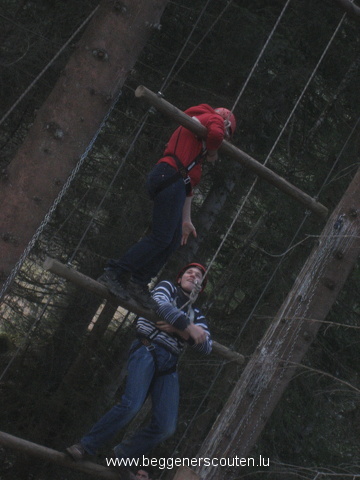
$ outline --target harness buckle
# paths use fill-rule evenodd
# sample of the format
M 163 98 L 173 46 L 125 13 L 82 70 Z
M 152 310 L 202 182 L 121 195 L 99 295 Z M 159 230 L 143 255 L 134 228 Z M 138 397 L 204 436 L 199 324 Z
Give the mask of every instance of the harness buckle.
M 185 185 L 189 184 L 191 181 L 190 177 L 188 175 L 187 177 L 183 179 Z
M 143 337 L 141 338 L 140 339 L 141 343 L 144 345 L 149 352 L 155 349 L 155 347 L 148 338 Z

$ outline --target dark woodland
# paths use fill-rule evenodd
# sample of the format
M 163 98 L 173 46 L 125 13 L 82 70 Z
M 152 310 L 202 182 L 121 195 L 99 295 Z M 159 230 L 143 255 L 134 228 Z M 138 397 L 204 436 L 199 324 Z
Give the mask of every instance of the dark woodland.
M 43 262 L 48 255 L 96 280 L 108 258 L 117 258 L 151 227 L 151 204 L 144 187 L 146 175 L 162 153 L 176 122 L 134 94 L 142 84 L 182 110 L 201 103 L 232 109 L 239 123 L 232 143 L 327 207 L 330 215 L 338 205 L 359 168 L 360 126 L 360 6 L 345 0 L 292 1 L 278 0 L 185 0 L 167 2 L 159 23 L 145 25 L 144 43 L 119 92 L 111 96 L 106 91 L 92 91 L 88 101 L 97 107 L 84 112 L 83 123 L 96 125 L 96 135 L 72 158 L 57 158 L 58 166 L 68 168 L 71 182 L 60 180 L 54 188 L 62 193 L 49 214 L 40 221 L 41 230 L 2 296 L 0 308 L 0 431 L 61 451 L 71 444 L 121 396 L 125 378 L 127 353 L 134 336 L 135 315 L 43 269 Z M 244 366 L 227 360 L 214 353 L 204 358 L 189 351 L 180 359 L 181 394 L 178 427 L 175 435 L 150 453 L 153 458 L 197 457 L 205 439 L 312 252 L 328 219 L 320 217 L 233 159 L 222 154 L 220 163 L 206 166 L 193 205 L 193 220 L 199 236 L 173 254 L 158 278 L 174 278 L 184 262 L 195 261 L 210 265 L 207 289 L 199 300 L 215 340 L 246 357 Z M 269 459 L 269 466 L 222 467 L 223 478 L 234 480 L 329 480 L 360 479 L 360 264 L 355 262 L 339 294 L 251 449 L 242 456 Z M 12 164 L 42 109 L 92 23 L 96 29 L 97 1 L 0 0 L 0 189 L 7 192 L 11 185 Z M 39 460 L 2 445 L 0 449 L 0 480 L 82 480 L 91 476 Z M 49 181 L 47 170 L 37 170 L 32 208 L 47 208 L 41 193 Z M 0 243 L 20 248 L 17 236 L 1 227 Z M 133 431 L 148 416 L 147 407 L 119 436 Z M 173 479 L 176 469 L 157 468 L 154 479 Z M 121 13 L 122 2 L 106 1 L 102 4 Z M 80 128 L 65 132 L 73 142 L 80 137 Z M 48 124 L 38 135 L 59 135 Z M 1 282 L 5 287 L 11 271 L 1 270 Z M 104 449 L 95 460 L 102 465 L 109 451 Z M 52 145 L 60 150 L 62 139 L 52 137 Z M 72 174 L 69 160 L 79 166 Z M 27 167 L 34 162 L 29 152 Z M 354 200 L 360 210 L 359 196 Z

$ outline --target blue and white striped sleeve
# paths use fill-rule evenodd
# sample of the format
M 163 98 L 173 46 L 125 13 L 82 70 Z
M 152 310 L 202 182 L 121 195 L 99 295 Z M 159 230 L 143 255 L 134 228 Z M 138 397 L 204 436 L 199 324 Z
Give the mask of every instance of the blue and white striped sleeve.
M 162 281 L 156 286 L 152 292 L 152 296 L 158 305 L 158 306 L 155 310 L 156 314 L 160 316 L 162 319 L 180 330 L 185 330 L 190 323 L 190 321 L 186 314 L 172 304 L 176 294 L 176 289 L 172 283 L 168 281 Z
M 204 316 L 200 311 L 200 310 L 196 308 L 194 309 L 195 315 L 194 324 L 201 326 L 206 332 L 207 334 L 207 338 L 205 342 L 198 344 L 194 344 L 196 343 L 191 344 L 191 347 L 200 353 L 203 354 L 207 355 L 211 353 L 212 349 L 212 341 L 210 332 Z

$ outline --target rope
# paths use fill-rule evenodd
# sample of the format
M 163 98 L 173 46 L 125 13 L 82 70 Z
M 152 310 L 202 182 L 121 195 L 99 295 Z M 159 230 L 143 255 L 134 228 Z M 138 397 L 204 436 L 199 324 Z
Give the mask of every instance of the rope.
M 161 92 L 166 88 L 167 88 L 167 84 L 175 68 L 181 56 L 190 40 L 190 39 L 201 19 L 205 12 L 207 7 L 211 0 L 207 0 L 206 4 L 204 6 L 193 27 L 191 31 L 183 45 L 178 55 L 163 83 L 160 89 L 160 93 Z M 186 61 L 185 61 L 182 66 L 184 65 Z
M 275 277 L 284 259 L 285 254 L 281 258 L 252 310 L 239 332 L 234 342 L 234 346 L 237 343 L 243 331 L 252 317 L 265 293 Z M 243 207 L 255 185 L 255 181 L 250 190 L 230 226 L 223 240 L 220 244 L 211 261 L 208 267 L 205 275 L 207 275 L 222 247 L 229 233 L 237 219 Z M 360 116 L 351 131 L 339 155 L 335 161 L 329 173 L 323 183 L 317 195 L 319 195 L 326 184 L 332 172 L 336 167 L 350 139 L 360 122 Z M 308 86 L 330 46 L 344 19 L 345 15 L 344 15 L 338 25 L 315 68 L 315 69 L 301 94 L 301 99 Z M 285 253 L 290 251 L 294 242 L 306 221 L 310 213 L 307 210 L 304 217 L 292 239 Z M 286 124 L 287 125 L 290 119 L 299 103 L 299 101 L 297 101 L 295 106 L 291 112 Z M 195 419 L 195 414 L 187 426 L 186 432 Z M 284 131 L 284 127 L 276 140 L 276 145 Z M 241 96 L 244 89 L 242 89 L 233 108 L 234 108 Z M 222 371 L 224 365 L 223 361 L 219 368 L 218 373 Z M 288 357 L 289 359 L 294 347 L 295 339 L 294 339 L 291 351 Z M 267 157 L 268 160 L 275 147 L 273 147 Z M 209 395 L 211 390 L 209 389 L 205 397 Z M 254 398 L 251 405 L 255 404 L 255 398 Z M 251 71 L 251 75 L 254 71 L 254 66 Z M 241 422 L 244 422 L 244 418 L 242 418 Z M 246 85 L 248 82 L 250 75 L 247 80 Z M 284 9 L 281 14 L 282 15 L 284 13 Z M 289 2 L 286 3 L 286 8 Z M 278 20 L 275 25 L 278 25 Z M 272 30 L 271 35 L 274 34 Z M 262 55 L 263 51 L 259 53 Z M 276 387 L 272 390 L 276 390 Z M 264 412 L 266 406 L 263 409 Z M 256 61 L 257 66 L 258 61 Z
M 4 284 L 0 292 L 0 301 L 2 300 L 7 290 L 13 281 L 27 257 L 49 221 L 54 211 L 66 192 L 70 184 L 80 168 L 88 152 L 92 147 L 98 135 L 114 106 L 116 101 L 112 106 L 104 120 L 90 145 L 69 178 L 64 186 L 62 190 L 47 214 L 15 266 L 10 275 Z M 36 83 L 54 61 L 97 11 L 98 5 L 70 38 L 42 71 L 19 98 L 10 109 L 3 117 L 0 121 L 0 125 L 16 107 L 24 97 Z M 146 116 L 131 145 L 123 161 L 91 219 L 69 261 L 71 264 L 94 219 L 96 214 L 102 205 L 107 193 L 117 177 L 133 146 L 143 128 L 148 117 Z M 201 12 L 199 17 L 177 57 L 170 73 L 165 80 L 160 90 L 164 89 L 167 82 L 175 66 L 178 62 L 185 47 L 188 43 L 206 8 L 210 0 L 208 0 Z M 223 9 L 222 15 L 231 3 L 230 1 L 227 6 Z M 182 68 L 191 55 L 183 63 Z M 215 20 L 211 28 L 216 24 Z
M 88 153 L 91 149 L 102 128 L 106 122 L 110 114 L 118 100 L 117 98 L 107 113 L 103 121 L 86 151 L 83 155 L 49 211 L 22 255 L 4 284 L 0 293 L 0 301 L 1 301 L 30 252 L 39 237 L 50 219 L 54 211 L 66 192 L 72 180 L 76 175 L 80 168 Z M 116 172 L 112 180 L 90 220 L 88 225 L 67 263 L 70 264 L 74 259 L 82 243 L 107 195 L 117 178 L 136 142 L 142 132 L 152 110 L 151 107 L 144 116 L 135 134 L 134 138 Z M 22 348 L 21 346 L 15 354 L 13 358 L 5 368 L 3 375 L 7 372 L 13 362 L 20 352 Z M 44 313 L 40 313 L 42 314 L 35 320 L 34 325 L 38 325 Z M 33 327 L 32 325 L 27 335 L 26 339 L 30 338 Z M 175 64 L 179 61 L 183 48 L 175 60 Z M 193 32 L 193 28 L 185 43 L 188 43 Z M 53 293 L 45 307 L 45 309 L 53 297 Z M 92 12 L 91 16 L 96 12 L 97 8 Z M 205 12 L 203 8 L 201 15 Z M 16 104 L 19 104 L 20 99 Z M 88 17 L 87 21 L 91 18 Z
M 344 21 L 346 14 L 345 13 L 342 17 L 335 30 L 316 65 L 313 71 L 303 89 L 298 99 L 289 115 L 287 120 L 284 125 L 279 134 L 278 137 L 274 143 L 273 146 L 265 160 L 264 165 L 266 165 L 278 143 L 289 123 L 293 115 L 304 95 L 308 87 L 315 75 L 318 69 L 330 47 L 341 26 Z
M 282 136 L 286 128 L 294 114 L 298 106 L 310 84 L 316 73 L 322 61 L 340 28 L 346 15 L 344 14 L 324 50 L 296 102 L 285 123 L 268 154 L 263 164 L 266 165 Z M 256 177 L 248 192 L 238 210 L 235 216 L 221 242 L 217 250 L 211 260 L 204 276 L 205 278 L 216 259 L 236 222 L 255 187 L 258 181 L 258 177 Z M 280 15 L 282 16 L 286 7 L 288 6 L 290 0 L 288 0 L 283 10 Z M 272 36 L 274 32 L 274 28 L 270 35 Z M 280 23 L 277 21 L 275 25 L 276 26 Z M 263 52 L 260 52 L 260 56 L 264 53 Z M 255 63 L 256 65 L 258 62 L 258 58 Z M 252 72 L 255 71 L 253 67 Z M 239 94 L 238 99 L 241 98 Z M 264 44 L 267 45 L 268 41 Z
M 2 125 L 7 118 L 29 92 L 35 85 L 54 62 L 63 52 L 76 36 L 79 33 L 95 14 L 99 7 L 98 5 L 90 14 L 85 20 L 71 36 L 43 69 L 38 75 L 25 90 L 16 101 L 12 106 L 3 116 L 0 120 L 0 125 Z
M 234 342 L 234 346 L 237 343 L 245 327 L 254 314 L 257 308 L 279 269 L 284 259 L 281 257 L 273 273 L 264 288 L 261 294 L 252 310 L 238 334 Z M 339 162 L 351 138 L 360 122 L 360 116 L 351 131 L 333 165 L 331 170 L 332 172 Z M 310 212 L 306 212 L 304 218 L 300 224 L 285 253 L 292 249 L 293 243 L 303 226 Z M 185 432 L 176 447 L 176 451 L 187 432 L 194 421 L 199 410 L 198 408 L 197 410 L 188 424 Z M 210 386 L 201 402 L 201 406 L 210 394 L 215 382 L 213 381 Z M 215 376 L 217 378 L 218 378 L 226 362 L 222 361 Z M 319 190 L 319 192 L 323 189 L 330 175 L 328 175 Z M 273 391 L 276 391 L 278 385 L 274 385 Z M 240 420 L 243 424 L 245 416 Z M 271 339 L 270 335 L 263 338 Z M 294 347 L 295 338 L 294 337 L 292 351 Z M 253 402 L 257 399 L 259 395 L 257 395 L 256 399 L 254 398 Z M 287 331 L 290 329 L 290 325 L 286 330 Z M 296 315 L 293 316 L 296 320 Z M 263 409 L 264 412 L 266 406 Z
M 235 101 L 231 110 L 232 111 L 234 110 L 242 96 L 248 84 L 254 73 L 257 66 L 267 47 L 291 0 L 287 0 L 287 1 L 280 14 L 262 49 L 259 54 L 248 76 Z M 203 281 L 208 274 L 212 266 L 221 250 L 240 214 L 243 208 L 253 189 L 254 185 L 253 185 L 234 218 L 220 244 L 207 267 L 206 271 L 203 278 Z M 217 373 L 202 401 L 199 407 L 188 424 L 184 433 L 174 450 L 175 452 L 195 419 L 200 408 L 211 391 L 226 362 L 222 360 Z M 189 301 L 185 303 L 182 309 L 188 304 L 190 303 L 190 298 Z
M 192 50 L 192 51 L 184 61 L 173 77 L 172 82 L 175 78 L 190 59 L 195 53 L 201 44 L 209 34 L 233 2 L 233 0 L 228 0 L 228 2 L 212 24 L 211 24 L 209 28 Z M 207 6 L 210 0 L 208 0 L 201 13 L 199 18 L 194 27 L 190 33 L 186 42 L 179 55 L 177 60 L 180 58 L 181 54 L 184 50 L 192 35 L 195 29 Z M 163 88 L 165 88 L 168 78 L 164 81 Z M 174 68 L 177 61 L 176 61 L 171 71 L 172 72 Z
M 87 229 L 85 233 L 84 231 L 84 234 L 82 238 L 83 239 L 88 229 Z M 81 243 L 80 241 L 79 244 Z M 136 138 L 137 138 L 137 137 L 136 136 Z M 93 220 L 93 219 L 92 218 L 92 220 Z M 233 223 L 234 223 L 234 222 L 233 221 Z M 40 233 L 41 233 L 41 232 L 40 231 Z M 81 239 L 81 241 L 82 241 L 82 240 Z M 78 248 L 78 247 L 77 246 L 77 248 Z M 73 259 L 73 256 L 72 257 Z M 1 298 L 1 297 L 0 296 L 0 298 Z
M 304 314 L 298 316 L 298 311 L 295 311 L 293 317 L 288 319 L 287 325 L 282 328 L 284 335 L 289 333 L 290 329 L 293 329 L 292 335 L 287 345 L 289 347 L 286 358 L 283 361 L 284 367 L 288 364 L 294 350 L 297 337 L 302 324 L 297 320 L 305 318 L 306 308 Z M 271 391 L 267 395 L 267 400 L 257 418 L 261 418 L 261 414 L 265 411 L 271 400 L 273 395 L 282 379 L 287 368 L 282 368 L 272 387 Z M 324 264 L 325 259 L 331 254 L 331 250 L 328 246 L 331 242 L 333 238 L 325 238 L 323 249 L 323 256 L 319 255 L 315 267 L 319 268 L 321 273 L 321 261 Z M 248 408 L 247 414 L 241 419 L 241 425 L 248 423 L 249 415 L 253 409 L 260 395 L 261 389 L 260 387 L 255 393 L 253 399 Z M 331 171 L 335 168 L 341 157 L 349 141 L 360 121 L 360 117 L 359 117 L 346 140 L 344 145 L 335 161 Z M 312 293 L 306 291 L 307 287 L 305 284 L 302 293 L 304 299 L 308 293 L 307 305 L 309 305 L 314 294 L 314 288 Z M 276 358 L 279 351 L 282 345 L 278 344 L 276 348 L 272 350 L 272 358 Z M 269 329 L 264 337 L 264 342 L 271 341 L 271 337 L 272 331 Z M 271 358 L 266 367 L 269 372 L 274 367 L 274 361 L 271 365 Z M 323 189 L 329 177 L 328 175 L 320 188 L 320 192 Z M 244 447 L 246 449 L 253 435 L 249 435 L 247 442 Z M 254 433 L 258 423 L 257 419 L 251 434 Z M 249 384 L 252 379 L 248 377 L 243 380 Z M 247 323 L 249 319 L 254 313 L 254 308 L 249 317 L 245 323 Z M 238 340 L 243 330 L 243 327 L 238 335 L 236 341 Z M 259 384 L 261 385 L 262 380 L 260 377 Z M 318 278 L 320 278 L 322 274 L 318 274 Z M 267 284 L 265 288 L 267 288 L 269 284 Z
M 150 109 L 145 115 L 137 132 L 127 152 L 107 189 L 90 220 L 82 236 L 67 263 L 71 264 L 82 244 L 91 226 L 107 195 L 118 176 L 129 155 L 144 127 L 147 121 L 150 112 L 152 112 L 152 109 Z M 192 29 L 183 45 L 161 87 L 159 92 L 163 92 L 167 88 L 171 75 L 180 59 L 182 54 L 189 42 L 194 32 L 205 12 L 210 0 L 208 0 L 201 11 Z M 233 0 L 230 0 L 204 35 L 192 51 L 192 52 L 184 61 L 176 73 L 177 75 L 195 52 L 206 37 L 224 14 L 231 4 Z M 189 300 L 182 307 L 182 309 L 189 305 L 189 308 L 195 302 L 201 290 L 201 285 L 196 282 L 195 287 L 191 293 Z M 174 80 L 175 76 L 174 74 L 172 81 Z
M 119 174 L 138 138 L 142 132 L 148 119 L 150 113 L 152 113 L 151 107 L 144 116 L 132 142 L 125 155 L 121 164 L 115 174 L 111 182 L 94 213 L 78 244 L 69 261 L 71 264 L 86 235 L 90 228 L 97 213 L 101 207 L 107 195 Z M 159 93 L 165 91 L 168 85 L 171 75 L 180 59 L 182 54 L 189 42 L 194 32 L 206 10 L 210 0 L 207 1 L 200 13 L 192 29 L 177 56 L 169 72 L 160 88 Z M 191 54 L 183 63 L 177 73 L 178 73 L 191 56 Z M 196 50 L 203 39 L 201 39 L 199 43 L 195 48 L 192 53 Z M 227 8 L 226 6 L 221 14 L 221 16 Z
M 277 20 L 266 41 L 255 62 L 241 90 L 240 91 L 238 96 L 235 101 L 231 110 L 231 113 L 235 109 L 243 94 L 249 82 L 252 77 L 254 72 L 258 65 L 260 60 L 262 57 L 266 49 L 276 30 L 291 0 L 287 0 L 287 1 L 282 10 Z
M 198 296 L 202 289 L 202 282 L 200 282 L 197 280 L 195 280 L 194 286 L 189 296 L 189 300 L 182 305 L 180 309 L 181 310 L 182 310 L 187 306 L 189 306 L 189 310 L 195 301 L 197 300 Z
M 231 109 L 232 113 L 235 108 L 240 100 L 262 57 L 279 24 L 291 0 L 287 0 L 287 1 L 278 17 L 276 22 L 258 56 L 245 81 Z M 233 220 L 230 225 L 218 248 L 212 258 L 208 266 L 204 276 L 204 280 L 207 275 L 221 250 L 240 214 L 244 206 L 251 194 L 256 183 L 254 182 Z
M 123 167 L 133 148 L 144 128 L 146 124 L 148 118 L 150 114 L 149 110 L 144 116 L 138 129 L 132 141 L 115 174 L 112 180 L 108 186 L 92 217 L 89 222 L 81 237 L 68 262 L 69 264 L 73 261 L 85 238 L 89 230 L 107 195 L 111 189 Z

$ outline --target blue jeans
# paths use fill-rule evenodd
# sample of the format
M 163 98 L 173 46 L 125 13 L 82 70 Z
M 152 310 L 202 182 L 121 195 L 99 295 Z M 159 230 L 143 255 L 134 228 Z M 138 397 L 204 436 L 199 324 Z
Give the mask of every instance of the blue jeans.
M 155 367 L 153 356 L 144 345 L 134 350 L 140 343 L 137 339 L 133 344 L 128 362 L 128 375 L 124 394 L 120 403 L 116 405 L 101 418 L 81 440 L 81 444 L 88 453 L 92 455 L 132 420 L 143 404 L 148 394 L 151 394 L 152 402 L 152 416 L 149 425 L 135 433 L 114 448 L 115 455 L 121 458 L 137 458 L 173 434 L 176 428 L 179 398 L 179 390 L 178 375 L 176 371 L 169 374 L 154 377 Z M 178 357 L 156 344 L 155 351 L 159 373 L 177 365 Z
M 108 268 L 115 270 L 120 275 L 131 272 L 132 278 L 135 282 L 146 286 L 157 274 L 166 262 L 170 255 L 180 246 L 182 233 L 182 212 L 186 196 L 184 181 L 181 177 L 176 181 L 156 194 L 156 189 L 162 182 L 175 174 L 176 170 L 167 163 L 160 163 L 155 166 L 148 175 L 147 182 L 147 190 L 150 197 L 154 200 L 152 219 L 152 230 L 151 234 L 145 237 L 132 247 L 118 260 L 113 259 L 108 262 Z

